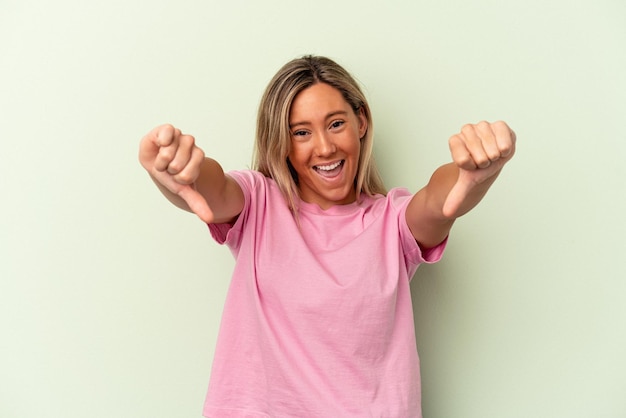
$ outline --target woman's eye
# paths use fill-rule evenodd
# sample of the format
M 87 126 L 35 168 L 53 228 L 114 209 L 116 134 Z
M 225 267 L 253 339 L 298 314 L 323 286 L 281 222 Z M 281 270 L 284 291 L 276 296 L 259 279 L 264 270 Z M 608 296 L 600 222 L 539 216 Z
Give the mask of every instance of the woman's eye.
M 344 123 L 344 121 L 338 120 L 340 121 L 335 121 L 331 124 L 331 128 L 335 128 L 334 129 L 341 127 Z
M 302 136 L 306 135 L 307 132 L 305 131 L 297 131 L 293 132 L 293 135 L 296 136 Z

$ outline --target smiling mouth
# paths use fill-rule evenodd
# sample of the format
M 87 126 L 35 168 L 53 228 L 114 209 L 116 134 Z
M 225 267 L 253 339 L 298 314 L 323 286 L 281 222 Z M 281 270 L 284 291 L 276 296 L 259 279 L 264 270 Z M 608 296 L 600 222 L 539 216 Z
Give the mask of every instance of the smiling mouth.
M 334 163 L 325 165 L 317 165 L 312 167 L 316 172 L 322 176 L 327 177 L 332 177 L 338 174 L 341 170 L 346 160 L 341 160 Z

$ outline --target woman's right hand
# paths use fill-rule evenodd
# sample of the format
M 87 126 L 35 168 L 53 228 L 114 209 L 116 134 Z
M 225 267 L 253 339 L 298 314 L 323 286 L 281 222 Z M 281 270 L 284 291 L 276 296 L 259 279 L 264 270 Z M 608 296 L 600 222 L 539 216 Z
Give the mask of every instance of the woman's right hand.
M 194 136 L 184 134 L 172 125 L 167 124 L 156 127 L 143 137 L 140 143 L 139 156 L 140 163 L 157 183 L 168 198 L 181 207 L 184 202 L 189 210 L 195 213 L 205 222 L 209 223 L 213 221 L 213 214 L 206 200 L 195 188 L 195 183 L 200 175 L 202 164 L 205 158 L 204 151 L 195 144 Z

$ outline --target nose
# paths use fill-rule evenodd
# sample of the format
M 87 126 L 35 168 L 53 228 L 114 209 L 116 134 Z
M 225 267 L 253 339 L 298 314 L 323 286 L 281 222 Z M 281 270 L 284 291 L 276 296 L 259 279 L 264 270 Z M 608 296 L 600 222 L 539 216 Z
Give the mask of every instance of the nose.
M 336 147 L 334 142 L 327 132 L 323 132 L 317 135 L 316 134 L 315 147 L 315 151 L 316 155 L 322 157 L 326 157 L 331 155 L 336 152 Z

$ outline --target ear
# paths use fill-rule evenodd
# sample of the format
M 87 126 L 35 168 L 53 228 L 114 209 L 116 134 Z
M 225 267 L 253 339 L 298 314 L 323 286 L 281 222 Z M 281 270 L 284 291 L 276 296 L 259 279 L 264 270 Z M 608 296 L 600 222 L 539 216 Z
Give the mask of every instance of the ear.
M 359 121 L 359 139 L 363 139 L 368 129 L 368 121 L 364 110 L 362 106 L 357 113 L 357 117 Z

